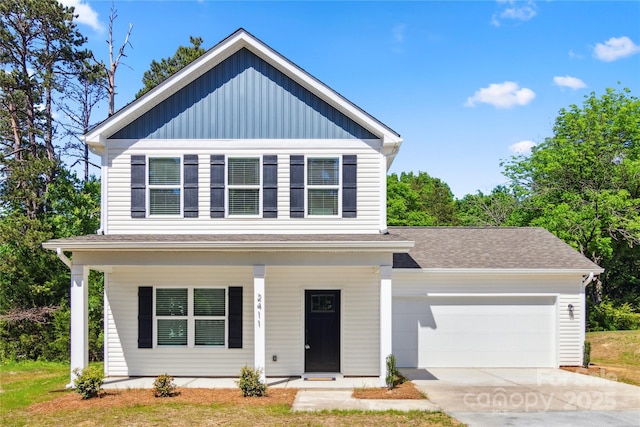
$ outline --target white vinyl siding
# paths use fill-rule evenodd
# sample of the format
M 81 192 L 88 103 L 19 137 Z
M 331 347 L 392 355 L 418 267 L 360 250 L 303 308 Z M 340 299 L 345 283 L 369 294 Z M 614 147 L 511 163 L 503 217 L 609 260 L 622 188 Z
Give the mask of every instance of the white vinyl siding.
M 278 376 L 301 375 L 304 371 L 304 333 L 305 313 L 304 290 L 309 289 L 319 290 L 328 289 L 341 291 L 341 371 L 343 375 L 360 376 L 379 376 L 379 302 L 380 286 L 378 278 L 371 267 L 293 267 L 267 267 L 266 284 L 266 369 L 267 375 Z M 277 363 L 272 360 L 273 355 L 277 355 Z
M 169 148 L 172 144 L 158 142 L 142 141 L 127 149 L 126 144 L 110 141 L 108 162 L 106 194 L 103 207 L 109 234 L 203 234 L 216 233 L 220 234 L 344 233 L 378 233 L 381 228 L 380 211 L 385 209 L 383 193 L 386 176 L 382 175 L 380 166 L 383 155 L 363 141 L 358 144 L 350 142 L 351 146 L 344 153 L 357 155 L 357 218 L 344 219 L 338 216 L 317 215 L 303 219 L 289 217 L 289 168 L 289 157 L 294 148 L 280 149 L 271 149 L 262 144 L 251 145 L 251 149 L 239 149 L 213 150 L 215 143 L 190 143 L 188 150 Z M 210 209 L 210 154 L 224 154 L 228 158 L 249 156 L 258 150 L 263 155 L 278 155 L 278 194 L 278 217 L 266 221 L 258 216 L 242 215 L 212 220 L 208 213 Z M 147 155 L 151 157 L 170 156 L 181 156 L 185 154 L 197 154 L 199 158 L 198 167 L 198 189 L 199 217 L 193 218 L 155 216 L 143 219 L 131 219 L 130 155 Z M 307 148 L 295 151 L 310 157 L 322 158 L 335 155 L 336 147 L 329 149 Z
M 251 267 L 189 267 L 189 284 L 196 288 L 223 288 L 227 286 L 243 286 L 243 340 L 241 349 L 229 349 L 225 346 L 197 345 L 193 348 L 178 346 L 164 346 L 148 349 L 139 349 L 137 341 L 138 325 L 138 286 L 170 287 L 177 288 L 184 284 L 185 276 L 185 267 L 169 267 L 157 266 L 114 267 L 112 273 L 105 273 L 109 285 L 106 293 L 107 307 L 107 322 L 105 326 L 105 351 L 107 375 L 114 376 L 156 376 L 166 372 L 176 376 L 236 376 L 244 365 L 253 366 L 253 309 L 252 305 L 253 277 Z
M 243 365 L 253 366 L 253 272 L 251 267 L 189 267 L 189 280 L 195 288 L 226 285 L 243 286 L 243 349 L 231 349 L 207 346 L 185 347 L 161 347 L 140 350 L 137 346 L 137 334 L 138 286 L 160 286 L 177 288 L 184 280 L 184 266 L 140 266 L 135 267 L 114 267 L 112 273 L 106 273 L 108 286 L 106 294 L 107 308 L 105 368 L 109 376 L 156 376 L 165 372 L 178 376 L 237 376 Z M 341 295 L 341 373 L 345 375 L 379 376 L 379 279 L 373 267 L 299 267 L 267 267 L 265 280 L 266 374 L 270 376 L 301 375 L 304 371 L 304 289 L 340 289 Z M 274 354 L 278 357 L 276 363 L 271 359 Z

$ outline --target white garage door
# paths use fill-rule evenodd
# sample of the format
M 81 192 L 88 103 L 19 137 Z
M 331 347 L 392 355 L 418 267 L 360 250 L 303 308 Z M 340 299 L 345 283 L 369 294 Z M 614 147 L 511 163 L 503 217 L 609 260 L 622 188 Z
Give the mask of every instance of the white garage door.
M 555 367 L 555 297 L 502 297 L 472 296 L 468 297 L 395 297 L 393 301 L 393 351 L 399 367 Z

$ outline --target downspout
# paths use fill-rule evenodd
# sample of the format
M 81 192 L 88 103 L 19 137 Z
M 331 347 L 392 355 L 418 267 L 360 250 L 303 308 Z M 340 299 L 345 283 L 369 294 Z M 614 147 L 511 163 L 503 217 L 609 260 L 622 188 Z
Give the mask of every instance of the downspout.
M 594 277 L 594 272 L 590 272 L 588 276 L 583 280 L 582 284 L 584 288 L 592 281 L 593 281 Z
M 64 254 L 63 250 L 59 247 L 57 248 L 56 249 L 56 253 L 59 259 L 70 269 L 72 268 L 72 263 L 70 259 Z

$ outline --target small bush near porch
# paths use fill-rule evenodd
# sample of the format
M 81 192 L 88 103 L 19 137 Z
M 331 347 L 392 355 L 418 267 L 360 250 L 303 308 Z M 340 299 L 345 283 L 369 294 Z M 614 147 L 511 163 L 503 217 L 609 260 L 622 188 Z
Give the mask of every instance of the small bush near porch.
M 53 363 L 27 362 L 0 366 L 1 404 L 0 426 L 27 425 L 33 426 L 56 425 L 77 425 L 90 426 L 113 425 L 161 425 L 171 420 L 171 426 L 214 425 L 251 426 L 298 425 L 364 426 L 377 425 L 400 426 L 457 426 L 462 425 L 442 412 L 433 413 L 414 411 L 406 413 L 390 411 L 384 412 L 341 411 L 310 413 L 290 411 L 297 390 L 272 388 L 266 398 L 243 398 L 239 389 L 181 389 L 179 395 L 169 399 L 156 399 L 151 389 L 143 390 L 104 391 L 100 398 L 84 400 L 76 393 L 64 389 L 69 379 L 69 365 Z

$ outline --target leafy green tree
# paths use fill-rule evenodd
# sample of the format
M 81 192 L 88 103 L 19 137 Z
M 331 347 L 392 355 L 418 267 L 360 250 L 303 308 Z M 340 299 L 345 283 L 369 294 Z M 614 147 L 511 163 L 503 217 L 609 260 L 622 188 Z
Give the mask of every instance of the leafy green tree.
M 525 226 L 529 224 L 531 220 L 531 211 L 527 210 L 524 205 L 524 201 L 516 196 L 508 187 L 502 186 L 498 186 L 492 190 L 490 194 L 484 194 L 481 192 L 466 195 L 461 199 L 456 201 L 456 207 L 462 225 L 467 226 Z
M 393 226 L 434 226 L 455 225 L 459 223 L 456 212 L 453 194 L 447 184 L 437 178 L 433 178 L 425 172 L 420 172 L 416 176 L 412 172 L 406 173 L 402 172 L 400 176 L 394 173 L 387 177 L 387 224 Z
M 622 295 L 632 298 L 639 295 L 637 262 L 640 239 L 640 100 L 627 90 L 608 89 L 602 96 L 589 95 L 582 106 L 573 105 L 560 111 L 553 129 L 553 135 L 534 148 L 530 157 L 516 157 L 504 165 L 506 174 L 513 182 L 516 193 L 527 197 L 536 214 L 530 225 L 543 226 L 606 269 L 602 278 L 602 292 L 605 296 Z M 589 289 L 595 302 L 601 298 L 597 283 Z
M 145 87 L 136 94 L 136 98 L 138 98 L 158 85 L 196 59 L 206 52 L 201 46 L 203 38 L 190 36 L 190 42 L 193 46 L 179 46 L 173 57 L 164 58 L 159 62 L 154 60 L 151 62 L 150 69 L 144 73 L 142 81 Z

